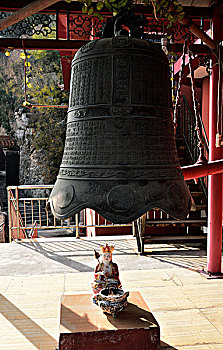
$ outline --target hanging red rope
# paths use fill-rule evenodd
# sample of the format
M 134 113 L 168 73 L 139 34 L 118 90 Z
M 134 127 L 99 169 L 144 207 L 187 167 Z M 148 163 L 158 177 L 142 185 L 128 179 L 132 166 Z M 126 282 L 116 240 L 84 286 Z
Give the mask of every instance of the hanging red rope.
M 177 112 L 179 101 L 181 90 L 182 82 L 183 72 L 185 65 L 185 60 L 187 48 L 187 39 L 185 39 L 183 47 L 183 52 L 182 56 L 181 67 L 179 73 L 178 87 L 177 88 L 176 101 L 174 107 L 173 119 L 174 127 L 176 130 L 177 122 Z
M 187 50 L 189 60 L 188 62 L 189 66 L 191 82 L 191 88 L 193 104 L 194 111 L 196 124 L 195 131 L 196 129 L 198 139 L 199 155 L 198 159 L 196 163 L 199 164 L 206 164 L 207 160 L 204 153 L 204 147 L 202 137 L 202 132 L 201 119 L 199 103 L 196 94 L 196 89 L 194 75 L 194 71 L 192 68 L 192 54 L 189 48 L 189 46 Z

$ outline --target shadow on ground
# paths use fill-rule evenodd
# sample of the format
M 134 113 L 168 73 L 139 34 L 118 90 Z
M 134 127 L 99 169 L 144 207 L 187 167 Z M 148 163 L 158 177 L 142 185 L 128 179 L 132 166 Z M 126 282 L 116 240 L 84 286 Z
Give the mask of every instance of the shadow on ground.
M 164 245 L 151 245 L 147 246 L 147 250 L 145 252 L 145 256 L 150 257 L 163 263 L 167 263 L 173 265 L 177 267 L 181 267 L 194 270 L 206 268 L 207 260 L 207 251 L 203 249 L 203 245 L 195 244 L 174 244 Z
M 93 272 L 94 268 L 88 265 L 88 263 L 83 260 L 90 261 L 89 257 L 93 258 L 94 254 L 94 250 L 100 251 L 100 246 L 106 243 L 110 244 L 114 244 L 114 240 L 109 241 L 109 240 L 92 241 L 88 240 L 79 239 L 74 241 L 61 241 L 41 242 L 37 241 L 23 242 L 25 241 L 20 242 L 20 245 L 41 254 L 48 259 L 52 260 L 58 263 L 64 264 L 66 266 L 74 269 L 80 272 Z M 115 240 L 115 251 L 114 256 L 121 255 L 121 256 L 136 255 L 131 244 L 128 240 Z M 81 258 L 83 258 L 81 262 Z
M 0 293 L 0 312 L 7 320 L 9 322 L 31 343 L 38 349 L 49 349 L 54 350 L 57 346 L 57 341 L 48 333 L 35 322 L 24 313 L 12 303 L 4 296 Z

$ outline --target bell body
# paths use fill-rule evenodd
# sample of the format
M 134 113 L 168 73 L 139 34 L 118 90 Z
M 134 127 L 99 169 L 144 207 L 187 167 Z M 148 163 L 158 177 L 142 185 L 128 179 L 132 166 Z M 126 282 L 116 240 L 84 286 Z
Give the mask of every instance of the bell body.
M 165 54 L 151 43 L 140 39 L 133 39 L 126 36 L 117 36 L 112 38 L 96 40 L 88 43 L 77 52 L 73 60 L 71 78 L 69 105 L 65 146 L 64 153 L 58 177 L 50 197 L 51 208 L 54 215 L 60 219 L 67 218 L 87 207 L 95 210 L 104 217 L 114 223 L 127 223 L 134 220 L 150 209 L 155 208 L 161 208 L 175 218 L 184 218 L 189 212 L 191 199 L 190 193 L 183 179 L 177 153 L 173 128 L 169 65 Z

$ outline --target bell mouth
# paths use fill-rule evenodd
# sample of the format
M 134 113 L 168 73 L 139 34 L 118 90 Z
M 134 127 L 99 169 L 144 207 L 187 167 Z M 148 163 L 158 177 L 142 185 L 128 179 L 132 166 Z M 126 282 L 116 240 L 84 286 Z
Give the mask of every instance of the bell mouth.
M 123 183 L 99 181 L 96 183 L 85 181 L 58 179 L 50 196 L 49 200 L 52 212 L 55 217 L 61 220 L 66 219 L 86 208 L 92 209 L 109 221 L 116 224 L 127 224 L 137 219 L 148 211 L 156 208 L 161 209 L 175 219 L 185 219 L 190 211 L 191 203 L 191 195 L 183 179 L 184 178 L 172 181 L 147 181 L 147 184 L 130 181 L 127 183 Z

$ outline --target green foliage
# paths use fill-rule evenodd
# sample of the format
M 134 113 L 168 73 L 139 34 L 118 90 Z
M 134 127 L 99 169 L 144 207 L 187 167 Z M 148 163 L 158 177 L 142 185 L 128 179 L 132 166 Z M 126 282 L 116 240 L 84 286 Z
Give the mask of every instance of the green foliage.
M 179 3 L 177 0 L 143 0 L 143 3 L 146 5 L 152 4 L 154 11 L 155 18 L 162 17 L 166 18 L 169 22 L 167 28 L 171 28 L 175 22 L 176 22 L 184 18 L 185 14 L 183 8 Z
M 18 54 L 13 54 L 12 56 L 8 57 L 5 56 L 4 53 L 0 53 L 1 66 L 0 67 L 0 126 L 4 127 L 9 134 L 11 130 L 10 124 L 14 119 L 14 112 L 22 102 L 23 96 L 22 86 L 21 82 L 23 71 L 23 62 L 18 58 Z
M 65 123 L 60 122 L 61 117 L 56 112 L 56 116 L 53 110 L 47 113 L 42 113 L 34 119 L 32 123 L 33 131 L 33 145 L 36 149 L 42 153 L 42 173 L 44 177 L 45 183 L 54 183 L 60 166 L 64 147 L 65 135 Z M 64 113 L 62 113 L 64 118 Z
M 56 108 L 32 108 L 32 119 L 30 122 L 33 132 L 33 145 L 37 151 L 42 151 L 43 167 L 43 172 L 45 183 L 54 183 L 59 169 L 63 152 L 65 137 L 65 127 L 66 109 Z M 58 85 L 62 80 L 59 52 L 54 51 L 33 51 L 29 60 L 31 67 L 28 68 L 27 73 L 28 78 L 32 88 L 27 89 L 28 96 L 28 101 L 33 105 L 57 105 L 68 104 L 68 93 L 61 90 Z
M 61 91 L 62 77 L 60 63 L 60 57 L 57 51 L 28 51 L 24 57 L 24 51 L 15 50 L 7 58 L 2 52 L 2 64 L 0 68 L 0 123 L 9 133 L 11 130 L 10 123 L 14 121 L 14 115 L 15 111 L 23 106 L 24 110 L 28 112 L 29 121 L 28 128 L 32 129 L 31 145 L 31 149 L 39 151 L 41 155 L 41 164 L 39 164 L 42 169 L 42 173 L 45 183 L 54 183 L 56 176 L 57 176 L 63 152 L 65 137 L 65 129 L 66 109 L 52 108 L 31 108 L 32 105 L 55 105 L 68 104 L 68 92 Z M 24 79 L 24 62 L 27 72 L 26 82 L 27 88 L 27 99 L 25 102 Z
M 101 0 L 93 2 L 90 0 L 77 0 L 83 3 L 82 10 L 83 14 L 93 15 L 102 19 L 104 18 L 97 12 L 104 11 L 109 11 L 115 16 L 124 11 L 131 10 L 134 5 L 136 4 L 136 0 Z M 169 22 L 168 26 L 169 28 L 177 21 L 182 19 L 185 15 L 183 8 L 178 2 L 177 0 L 143 0 L 143 5 L 152 5 L 154 9 L 154 13 L 155 17 L 166 17 Z
M 0 74 L 0 125 L 5 128 L 8 133 L 10 130 L 9 119 L 8 115 L 8 111 L 13 108 L 14 100 L 12 92 L 10 90 L 5 83 L 4 77 L 1 71 Z M 12 106 L 9 105 L 11 104 Z
M 82 9 L 82 13 L 98 17 L 99 19 L 103 19 L 103 16 L 99 13 L 98 12 L 102 11 L 102 10 L 111 12 L 114 16 L 118 15 L 120 12 L 124 11 L 129 10 L 134 6 L 135 0 L 102 0 L 94 2 L 91 1 L 93 0 L 81 0 L 79 1 L 83 3 Z

